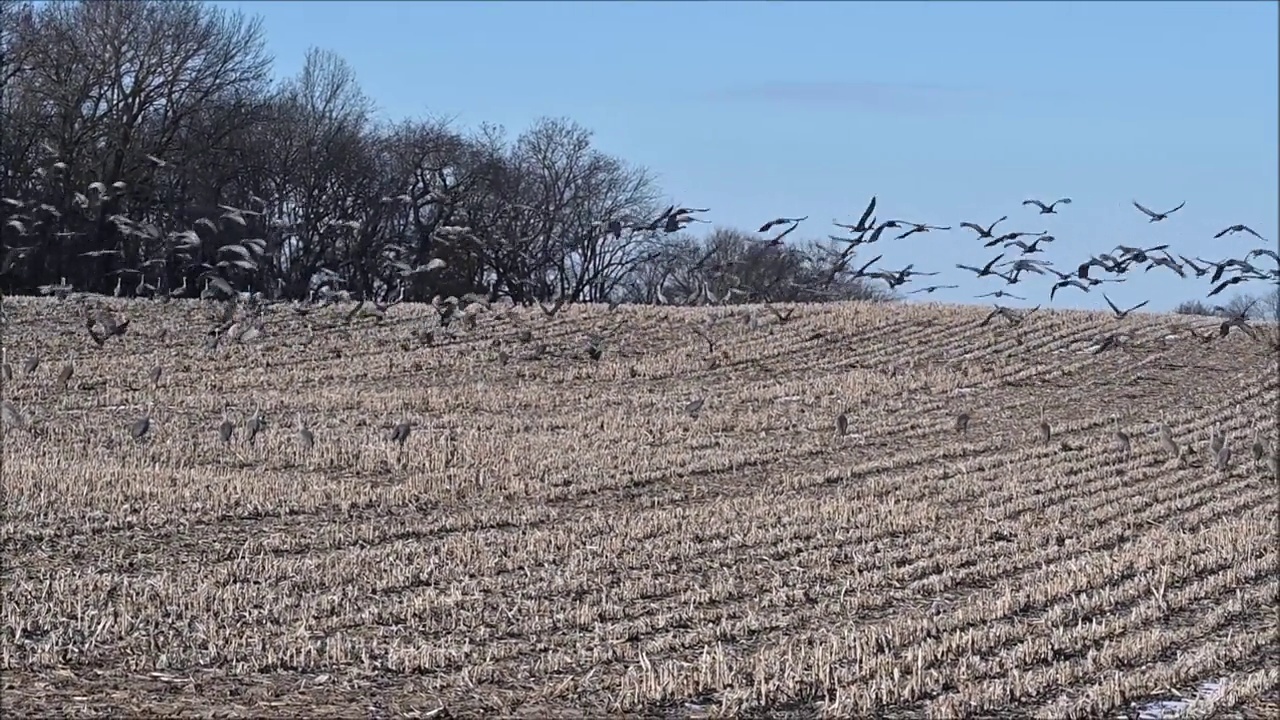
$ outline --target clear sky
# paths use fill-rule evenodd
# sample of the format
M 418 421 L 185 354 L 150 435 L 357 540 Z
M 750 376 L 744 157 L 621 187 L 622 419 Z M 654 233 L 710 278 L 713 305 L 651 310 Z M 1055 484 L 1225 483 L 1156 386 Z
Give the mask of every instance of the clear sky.
M 1277 2 L 317 2 L 217 2 L 261 16 L 281 76 L 298 71 L 308 45 L 334 50 L 352 64 L 367 92 L 388 118 L 449 116 L 462 128 L 494 121 L 516 134 L 540 116 L 566 116 L 594 130 L 599 148 L 653 170 L 673 202 L 712 208 L 708 220 L 750 230 L 778 215 L 810 215 L 794 236 L 826 237 L 832 219 L 854 222 L 873 193 L 879 197 L 877 216 L 954 226 L 965 220 L 986 224 L 1007 214 L 1002 230 L 1049 231 L 1059 239 L 1044 256 L 1064 270 L 1117 245 L 1168 244 L 1187 257 L 1240 257 L 1253 247 L 1277 248 L 1280 153 Z M 880 243 L 884 267 L 942 271 L 926 281 L 962 286 L 919 298 L 972 303 L 974 294 L 1004 286 L 954 269 L 957 262 L 980 265 L 993 256 L 964 229 Z M 1159 269 L 1085 294 L 1061 290 L 1053 307 L 1105 307 L 1100 290 L 1123 306 L 1151 298 L 1154 310 L 1207 294 L 1207 280 L 1186 280 Z M 1057 216 L 1038 216 L 1022 199 L 1072 197 Z M 1048 301 L 1048 282 L 1042 278 L 1009 289 L 1035 302 Z M 1129 204 L 1134 199 L 1157 211 L 1188 204 L 1165 222 L 1152 224 Z M 1236 222 L 1250 225 L 1268 242 L 1241 235 L 1213 240 L 1215 232 Z M 1242 287 L 1257 294 L 1268 287 L 1256 281 Z

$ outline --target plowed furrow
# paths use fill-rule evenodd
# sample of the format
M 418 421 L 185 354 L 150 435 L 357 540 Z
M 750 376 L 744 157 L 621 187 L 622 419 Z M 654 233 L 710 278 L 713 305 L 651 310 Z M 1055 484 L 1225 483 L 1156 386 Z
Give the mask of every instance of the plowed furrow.
M 1185 592 L 1170 592 L 1163 601 L 1152 597 L 1149 589 L 1140 588 L 1131 600 L 1132 605 L 1107 610 L 1107 615 L 1119 618 L 1111 623 L 1084 624 L 1072 632 L 1054 631 L 1043 623 L 1024 620 L 1006 624 L 1000 622 L 975 637 L 954 635 L 923 642 L 897 656 L 901 666 L 936 670 L 946 674 L 954 686 L 968 687 L 981 686 L 984 681 L 1008 678 L 1010 674 L 1033 675 L 1053 669 L 1059 674 L 1058 682 L 1044 688 L 1071 686 L 1089 671 L 1084 669 L 1098 661 L 1088 656 L 1091 651 L 1105 653 L 1133 636 L 1140 636 L 1173 612 L 1190 611 L 1244 595 L 1251 603 L 1239 612 L 1253 609 L 1258 601 L 1276 595 L 1275 588 L 1264 581 L 1240 588 L 1220 579 L 1219 575 L 1209 575 L 1203 584 L 1213 586 L 1208 591 L 1196 586 Z M 1210 625 L 1147 649 L 1153 657 L 1170 648 L 1180 649 L 1183 643 L 1194 644 L 1219 626 Z M 1143 656 L 1121 650 L 1109 658 L 1117 670 Z M 939 696 L 925 690 L 906 702 L 916 702 Z M 956 650 L 964 648 L 964 661 L 955 665 Z M 1229 622 L 1233 616 L 1227 615 L 1221 622 Z M 1257 581 L 1249 577 L 1245 582 Z
M 993 677 L 965 685 L 964 691 L 939 697 L 939 706 L 970 707 L 978 711 L 1003 707 L 1016 699 L 1015 691 L 1025 698 L 1048 698 L 1054 689 L 1068 686 L 1095 675 L 1102 668 L 1112 672 L 1130 670 L 1177 653 L 1203 639 L 1216 636 L 1243 617 L 1275 602 L 1277 595 L 1275 583 L 1262 583 L 1234 596 L 1231 601 L 1206 612 L 1192 631 L 1173 633 L 1159 627 L 1130 630 L 1127 637 L 1102 644 L 1094 656 L 1058 663 L 1051 668 L 1043 668 L 1038 672 L 1019 673 L 1023 680 L 1020 688 L 1016 691 L 1004 677 L 994 677 L 1000 671 L 996 669 L 989 671 Z M 1267 638 L 1255 636 L 1252 640 L 1241 638 L 1241 650 L 1251 651 L 1270 642 Z
M 1132 537 L 1129 528 L 1168 519 L 1174 502 L 1151 504 L 1128 514 L 1123 525 L 1113 527 L 1101 523 L 1086 534 L 1077 534 L 1070 546 L 1059 547 L 1052 543 L 1044 546 L 1006 545 L 1008 551 L 1003 552 L 988 545 L 934 548 L 935 552 L 948 552 L 946 562 L 924 559 L 918 568 L 909 567 L 889 573 L 893 579 L 930 596 L 935 596 L 959 587 L 986 587 L 996 578 L 1037 566 L 1069 559 L 1073 553 L 1107 549 Z M 1256 490 L 1235 499 L 1218 513 L 1223 517 L 1263 507 L 1274 500 L 1274 493 Z M 945 580 L 932 578 L 931 571 L 945 568 L 952 571 Z M 1011 553 L 1014 558 L 997 566 L 982 560 L 1000 559 Z

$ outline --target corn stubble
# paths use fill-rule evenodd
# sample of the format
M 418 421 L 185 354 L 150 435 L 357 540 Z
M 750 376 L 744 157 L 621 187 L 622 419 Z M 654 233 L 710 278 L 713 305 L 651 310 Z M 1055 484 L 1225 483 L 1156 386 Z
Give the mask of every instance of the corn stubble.
M 419 339 L 436 314 L 429 306 L 396 305 L 382 321 L 345 321 L 346 306 L 299 315 L 282 306 L 263 311 L 259 338 L 205 350 L 199 303 L 109 303 L 134 321 L 128 334 L 98 350 L 63 328 L 79 322 L 71 304 L 7 298 L 9 357 L 48 357 L 4 383 L 4 588 L 0 648 L 5 713 L 304 715 L 431 714 L 561 717 L 603 713 L 736 716 L 802 710 L 820 716 L 981 716 L 1003 711 L 1042 717 L 1098 717 L 1154 692 L 1225 676 L 1229 686 L 1214 708 L 1265 713 L 1275 684 L 1276 618 L 1275 360 L 1243 336 L 1199 344 L 1172 317 L 1129 317 L 1126 351 L 1093 354 L 1103 315 L 1044 311 L 1016 328 L 979 327 L 984 309 L 850 304 L 801 308 L 784 323 L 760 307 L 744 323 L 722 308 L 567 307 L 550 319 L 534 308 L 479 311 L 473 328 L 437 330 L 430 346 Z M 1229 465 L 1179 451 L 1214 434 L 1237 446 Z M 614 332 L 597 359 L 582 351 L 584 338 Z M 696 332 L 716 321 L 716 364 Z M 74 355 L 75 372 L 54 390 L 56 367 Z M 132 440 L 131 424 L 148 417 L 145 442 Z

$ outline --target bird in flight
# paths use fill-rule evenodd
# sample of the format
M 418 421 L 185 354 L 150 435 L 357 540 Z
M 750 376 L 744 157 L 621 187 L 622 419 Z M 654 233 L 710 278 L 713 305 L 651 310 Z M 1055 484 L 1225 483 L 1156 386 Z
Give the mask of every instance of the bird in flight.
M 1226 228 L 1214 235 L 1215 239 L 1221 238 L 1226 235 L 1244 232 L 1252 235 L 1258 239 L 1265 241 L 1265 239 L 1255 231 L 1247 226 L 1242 224 L 1236 224 Z
M 1238 283 L 1256 279 L 1263 279 L 1256 276 L 1244 275 L 1237 275 L 1221 282 L 1209 292 L 1207 297 L 1212 297 L 1220 293 L 1227 288 Z
M 1057 290 L 1067 287 L 1075 287 L 1087 293 L 1090 289 L 1089 285 L 1076 278 L 1066 277 L 1057 282 L 1051 287 L 1050 296 L 1051 301 L 1055 298 Z
M 785 224 L 789 226 L 773 237 L 768 240 L 749 238 L 751 242 L 759 243 L 770 247 L 781 246 L 785 237 L 794 231 L 799 227 L 800 223 L 807 219 L 807 216 L 793 218 L 781 217 L 768 221 L 761 226 L 758 232 L 763 233 L 777 226 Z
M 1001 254 L 995 257 L 982 268 L 981 269 L 961 264 L 956 265 L 957 268 L 971 271 L 976 273 L 978 277 L 981 277 L 993 274 L 992 269 L 996 262 L 1002 259 L 1005 255 Z
M 873 229 L 874 223 L 872 216 L 876 206 L 877 200 L 874 195 L 855 226 L 832 221 L 837 226 L 855 233 L 864 233 Z M 886 223 L 886 226 L 890 225 Z
M 1132 312 L 1141 308 L 1148 304 L 1149 300 L 1124 310 L 1119 309 L 1104 293 L 1103 295 L 1104 299 L 1110 307 L 1118 319 L 1122 319 Z
M 998 298 L 1007 297 L 1019 300 L 1025 300 L 1025 298 L 1011 294 L 1002 290 L 998 290 L 993 292 L 987 293 L 977 296 L 977 298 L 992 297 Z
M 1023 201 L 1022 205 L 1036 205 L 1040 210 L 1040 214 L 1057 214 L 1055 208 L 1059 205 L 1068 205 L 1072 202 L 1070 198 L 1061 198 L 1047 205 L 1041 201 L 1036 199 L 1028 199 Z
M 1155 212 L 1143 206 L 1135 200 L 1131 203 L 1139 210 L 1151 218 L 1149 222 L 1156 222 L 1167 219 L 1173 213 L 1185 206 L 1186 202 L 1184 201 L 1176 207 L 1168 211 L 1161 213 Z
M 960 227 L 971 229 L 978 233 L 978 239 L 992 238 L 995 226 L 1007 219 L 1009 216 L 1004 216 L 989 226 L 985 228 L 975 223 L 969 222 L 964 222 L 960 223 Z
M 1042 242 L 1052 242 L 1053 236 L 1042 236 L 1028 244 L 1020 240 L 1015 240 L 1003 244 L 1005 248 L 1016 246 L 1022 250 L 1022 254 L 1031 254 L 1045 252 L 1038 246 Z
M 775 226 L 786 224 L 794 224 L 799 223 L 807 219 L 807 215 L 806 217 L 792 218 L 780 217 L 765 223 L 759 228 L 758 232 L 763 233 L 768 231 Z
M 932 294 L 935 291 L 941 289 L 954 289 L 959 287 L 956 285 L 936 285 L 922 288 L 912 291 L 907 294 L 928 293 Z
M 903 224 L 912 226 L 905 232 L 895 237 L 895 240 L 901 240 L 918 233 L 926 233 L 932 230 L 951 230 L 950 226 L 934 226 L 926 224 L 916 223 L 905 221 L 889 221 L 895 225 Z

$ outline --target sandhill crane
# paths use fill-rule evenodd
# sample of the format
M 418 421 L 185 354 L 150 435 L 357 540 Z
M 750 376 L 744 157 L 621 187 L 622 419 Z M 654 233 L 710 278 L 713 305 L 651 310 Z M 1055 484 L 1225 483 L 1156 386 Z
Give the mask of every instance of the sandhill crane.
M 1266 279 L 1262 276 L 1250 275 L 1237 275 L 1224 281 L 1217 285 L 1208 293 L 1207 297 L 1212 297 L 1220 293 L 1230 286 L 1251 280 L 1262 279 Z
M 1209 273 L 1208 267 L 1202 267 L 1184 256 L 1180 255 L 1178 256 L 1183 262 L 1183 267 L 1192 270 L 1196 277 L 1202 277 Z
M 642 228 L 649 231 L 660 230 L 665 233 L 672 233 L 680 231 L 693 222 L 708 222 L 690 217 L 691 213 L 699 213 L 708 212 L 710 208 L 676 208 L 672 206 L 654 221 Z
M 1212 454 L 1216 455 L 1226 446 L 1226 435 L 1219 428 L 1216 424 L 1210 432 L 1209 448 Z
M 1118 416 L 1113 416 L 1115 428 L 1113 435 L 1116 449 L 1122 454 L 1127 455 L 1131 452 L 1132 444 L 1130 435 L 1121 428 Z
M 1149 300 L 1124 310 L 1119 309 L 1104 293 L 1103 295 L 1104 299 L 1112 310 L 1117 319 L 1122 319 L 1129 315 L 1130 313 L 1143 307 L 1149 303 Z
M 1113 252 L 1118 251 L 1121 253 L 1121 259 L 1117 261 L 1125 265 L 1125 269 L 1134 262 L 1138 263 L 1147 262 L 1151 259 L 1149 254 L 1159 251 L 1167 250 L 1169 246 L 1167 243 L 1146 248 L 1132 247 L 1121 244 L 1113 248 Z
M 911 277 L 920 276 L 935 276 L 940 273 L 934 272 L 924 272 L 914 271 L 913 264 L 910 264 L 900 270 L 885 270 L 874 273 L 869 276 L 883 280 L 887 283 L 891 289 L 905 284 Z
M 979 298 L 991 297 L 1000 298 L 1008 297 L 1013 299 L 1026 301 L 1024 297 L 1017 296 L 1002 290 L 998 290 L 996 291 L 975 296 Z
M 1196 259 L 1208 267 L 1213 267 L 1213 272 L 1210 277 L 1210 283 L 1218 283 L 1227 269 L 1234 267 L 1240 267 L 1241 261 L 1231 258 L 1220 261 L 1207 260 L 1197 257 Z M 1253 269 L 1251 265 L 1245 264 L 1239 269 Z
M 86 326 L 92 338 L 99 347 L 103 346 L 106 340 L 115 336 L 123 336 L 130 325 L 130 320 L 126 318 L 118 320 L 110 313 L 104 310 L 98 310 L 86 319 Z M 101 326 L 100 331 L 94 326 Z
M 1143 272 L 1148 272 L 1155 267 L 1162 266 L 1167 267 L 1180 277 L 1185 278 L 1186 276 L 1182 266 L 1172 259 L 1172 257 L 1166 252 L 1163 257 L 1157 256 L 1152 256 L 1148 258 L 1150 262 Z
M 994 274 L 992 269 L 998 261 L 1004 257 L 1004 254 L 999 254 L 980 269 L 974 267 L 961 264 L 956 265 L 957 268 L 971 271 L 976 273 L 978 277 L 983 277 L 989 275 Z
M 779 225 L 788 224 L 796 224 L 806 220 L 808 216 L 795 218 L 781 217 L 769 221 L 765 223 L 759 228 L 758 232 L 763 233 L 767 232 L 772 228 Z
M 296 420 L 298 431 L 298 440 L 301 447 L 305 450 L 311 450 L 314 444 L 314 434 L 307 426 L 300 413 L 298 414 Z
M 1269 257 L 1276 262 L 1280 264 L 1280 254 L 1273 250 L 1266 248 L 1259 248 L 1250 251 L 1245 258 L 1246 261 L 1258 257 L 1264 256 Z
M 604 228 L 606 236 L 612 236 L 615 240 L 620 239 L 624 231 L 624 227 L 622 221 L 615 219 L 597 223 Z
M 1224 229 L 1213 236 L 1216 239 L 1221 238 L 1226 235 L 1244 232 L 1252 235 L 1257 239 L 1265 241 L 1265 239 L 1255 231 L 1247 226 L 1242 224 L 1235 224 Z
M 1187 467 L 1193 465 L 1197 450 L 1193 443 L 1189 443 L 1181 447 L 1177 459 L 1177 463 L 1179 467 Z
M 28 420 L 15 404 L 8 400 L 4 400 L 0 402 L 0 421 L 2 424 L 15 427 L 19 429 L 26 429 Z
M 1172 430 L 1168 424 L 1162 420 L 1158 429 L 1160 447 L 1175 458 L 1180 457 L 1180 451 L 1178 446 L 1174 439 Z
M 993 309 L 978 326 L 983 327 L 987 325 L 997 316 L 1002 317 L 1010 325 L 1016 325 L 1020 324 L 1040 309 L 1039 305 L 1020 314 L 1012 309 L 997 305 Z
M 781 218 L 766 223 L 759 232 L 765 232 L 780 222 L 785 223 L 790 223 L 788 227 L 773 237 L 766 240 L 758 240 L 753 238 L 749 238 L 752 242 L 761 243 L 770 247 L 782 245 L 784 238 L 796 230 L 801 222 L 807 218 Z
M 1247 335 L 1253 339 L 1257 340 L 1257 334 L 1247 323 L 1247 319 L 1244 314 L 1229 318 L 1220 324 L 1218 333 L 1220 337 L 1226 337 L 1232 327 L 1238 328 Z
M 56 379 L 57 384 L 60 390 L 65 391 L 67 388 L 68 383 L 74 372 L 74 361 L 69 361 L 63 365 Z
M 224 412 L 223 419 L 218 428 L 219 437 L 221 442 L 225 444 L 229 443 L 234 435 L 235 425 Z
M 912 226 L 907 231 L 896 236 L 894 240 L 902 240 L 915 234 L 926 233 L 932 230 L 945 231 L 953 229 L 949 226 L 933 226 L 928 224 L 918 223 L 913 223 L 905 221 L 895 221 L 895 222 Z
M 993 237 L 996 225 L 1008 219 L 1007 215 L 985 227 L 972 222 L 964 222 L 960 223 L 959 227 L 970 229 L 978 233 L 978 239 L 987 239 Z
M 1066 278 L 1057 282 L 1051 287 L 1050 296 L 1051 301 L 1055 298 L 1057 290 L 1067 287 L 1074 287 L 1086 292 L 1090 292 L 1090 286 L 1084 282 L 1073 278 Z
M 406 421 L 399 421 L 392 429 L 389 435 L 389 440 L 397 444 L 398 446 L 403 447 L 410 435 L 412 426 L 410 422 Z
M 854 272 L 852 278 L 870 277 L 868 270 L 872 264 L 880 260 L 884 256 L 880 255 L 877 255 Z
M 1135 207 L 1150 218 L 1149 222 L 1157 222 L 1167 219 L 1170 215 L 1184 207 L 1187 202 L 1184 201 L 1176 207 L 1163 213 L 1157 213 L 1143 206 L 1135 200 L 1131 202 Z
M 1040 210 L 1039 214 L 1057 214 L 1055 208 L 1059 205 L 1068 205 L 1072 202 L 1070 198 L 1061 198 L 1047 205 L 1041 201 L 1036 199 L 1027 199 L 1022 202 L 1022 206 L 1032 205 L 1037 206 Z
M 1052 242 L 1053 237 L 1048 235 L 1038 237 L 1030 243 L 1026 243 L 1020 240 L 1015 239 L 1004 243 L 1005 248 L 1016 247 L 1020 248 L 1023 255 L 1039 253 L 1043 253 L 1045 251 L 1039 247 L 1040 243 L 1047 242 Z
M 1010 278 L 1010 283 L 1016 282 L 1022 273 L 1027 272 L 1044 275 L 1048 265 L 1047 261 L 1040 261 L 1033 259 L 1018 259 L 1009 263 L 1005 263 L 1002 267 L 1009 268 Z
M 1231 452 L 1230 447 L 1225 445 L 1214 454 L 1214 468 L 1221 472 L 1228 472 L 1231 458 Z
M 1002 244 L 1007 246 L 1017 242 L 1020 238 L 1027 237 L 1037 238 L 1039 242 L 1053 242 L 1056 238 L 1045 231 L 1037 232 L 1027 232 L 1018 231 L 1001 234 L 1003 235 L 994 236 L 985 243 L 983 247 L 988 248 Z
M 1093 257 L 1079 265 L 1076 272 L 1077 277 L 1082 280 L 1089 280 L 1090 268 L 1096 266 L 1114 274 L 1123 274 L 1128 268 L 1130 261 L 1126 259 L 1122 260 L 1115 258 L 1107 254 L 1104 254 L 1099 256 Z
M 695 419 L 696 420 L 705 404 L 705 397 L 700 397 L 691 401 L 684 406 L 684 413 Z
M 1052 430 L 1050 425 L 1045 417 L 1045 406 L 1042 404 L 1039 411 L 1040 418 L 1037 430 L 1039 439 L 1042 444 L 1048 444 L 1051 440 L 1052 434 Z
M 927 293 L 931 294 L 936 291 L 942 289 L 955 289 L 959 287 L 958 285 L 933 285 L 911 291 L 907 294 Z
M 1255 466 L 1260 463 L 1267 452 L 1267 448 L 1262 438 L 1260 429 L 1255 426 L 1254 431 L 1254 439 L 1251 448 L 1251 454 L 1253 462 Z
M 130 427 L 130 433 L 132 438 L 136 441 L 141 441 L 148 432 L 151 426 L 150 408 L 143 416 L 133 422 Z
M 874 195 L 865 210 L 855 225 L 847 225 L 832 221 L 835 226 L 849 230 L 854 233 L 865 233 L 872 230 L 872 224 L 874 224 L 871 217 L 876 207 L 877 199 Z M 882 230 L 889 225 L 887 223 L 877 228 Z
M 260 411 L 256 411 L 246 424 L 246 442 L 253 444 L 258 434 L 267 428 L 267 421 Z

